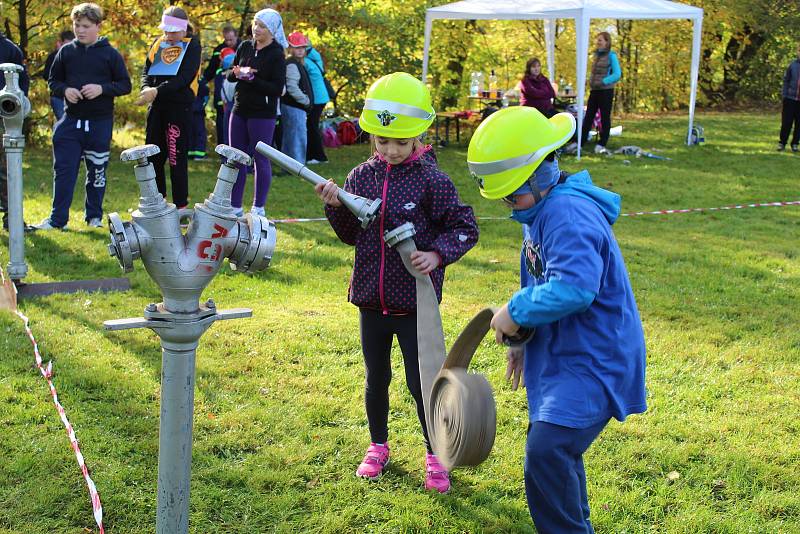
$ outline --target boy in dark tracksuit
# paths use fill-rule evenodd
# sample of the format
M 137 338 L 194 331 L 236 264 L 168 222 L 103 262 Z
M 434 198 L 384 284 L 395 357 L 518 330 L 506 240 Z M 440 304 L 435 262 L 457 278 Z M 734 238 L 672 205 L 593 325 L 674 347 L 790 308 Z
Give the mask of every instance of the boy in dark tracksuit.
M 800 143 L 800 44 L 797 45 L 797 57 L 788 67 L 785 74 L 782 92 L 783 101 L 782 118 L 779 142 L 777 150 L 783 152 L 787 143 L 792 126 L 794 124 L 794 131 L 791 142 L 791 151 L 798 152 L 798 143 Z
M 15 44 L 0 33 L 0 63 L 13 63 L 24 67 L 24 60 L 22 51 Z M 7 211 L 8 207 L 6 164 L 5 153 L 0 142 L 0 209 L 3 213 L 3 228 L 8 229 Z M 21 90 L 27 95 L 29 87 L 29 80 L 27 72 L 23 70 L 19 78 L 19 85 Z M 5 88 L 5 77 L 0 74 L 0 89 Z M 4 133 L 2 121 L 0 121 L 0 138 Z
M 102 227 L 102 204 L 106 188 L 106 169 L 108 164 L 113 126 L 113 98 L 130 93 L 131 83 L 123 58 L 105 37 L 97 39 L 104 13 L 96 4 L 80 4 L 73 9 L 71 14 L 76 39 L 60 49 L 55 58 L 49 77 L 50 95 L 65 99 L 65 114 L 55 127 L 53 135 L 54 175 L 53 205 L 50 216 L 36 227 L 43 230 L 66 228 L 75 184 L 81 159 L 85 160 L 86 170 L 85 220 L 91 227 Z

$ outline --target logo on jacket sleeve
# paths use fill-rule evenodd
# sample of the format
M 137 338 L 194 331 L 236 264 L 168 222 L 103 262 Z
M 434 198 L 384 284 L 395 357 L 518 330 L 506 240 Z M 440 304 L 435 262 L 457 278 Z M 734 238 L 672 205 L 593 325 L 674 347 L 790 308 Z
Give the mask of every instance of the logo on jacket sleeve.
M 532 243 L 530 240 L 526 239 L 523 243 L 523 252 L 526 268 L 529 274 L 535 278 L 541 278 L 544 273 L 544 266 L 541 253 L 541 245 Z
M 397 117 L 391 114 L 387 109 L 377 114 L 377 118 L 381 123 L 381 125 L 385 127 L 389 126 L 393 121 L 397 119 Z

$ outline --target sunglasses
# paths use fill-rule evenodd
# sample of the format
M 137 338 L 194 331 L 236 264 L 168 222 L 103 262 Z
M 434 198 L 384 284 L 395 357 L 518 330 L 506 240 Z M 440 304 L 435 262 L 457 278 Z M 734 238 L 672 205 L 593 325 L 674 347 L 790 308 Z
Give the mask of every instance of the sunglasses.
M 501 198 L 502 202 L 504 202 L 507 206 L 511 207 L 515 207 L 516 205 L 516 200 L 515 195 L 511 194 L 513 195 L 508 195 Z

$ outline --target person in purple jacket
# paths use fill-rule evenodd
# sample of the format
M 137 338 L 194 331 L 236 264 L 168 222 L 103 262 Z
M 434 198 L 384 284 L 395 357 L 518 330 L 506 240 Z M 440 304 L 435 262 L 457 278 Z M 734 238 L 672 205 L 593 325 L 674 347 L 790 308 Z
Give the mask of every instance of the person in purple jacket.
M 545 117 L 549 118 L 556 114 L 553 100 L 556 96 L 555 91 L 549 79 L 541 73 L 541 63 L 539 59 L 534 57 L 527 62 L 525 72 L 518 85 L 520 90 L 520 105 L 537 108 Z
M 445 493 L 450 487 L 449 474 L 432 452 L 426 426 L 419 372 L 417 334 L 415 278 L 406 270 L 398 252 L 384 243 L 382 234 L 407 222 L 412 222 L 416 230 L 414 240 L 418 249 L 411 257 L 413 266 L 422 273 L 430 275 L 440 302 L 445 266 L 456 261 L 476 244 L 479 232 L 472 208 L 462 203 L 450 178 L 439 169 L 432 148 L 423 144 L 418 137 L 427 131 L 435 115 L 427 88 L 417 79 L 406 73 L 394 73 L 377 80 L 368 90 L 363 111 L 359 120 L 361 128 L 371 134 L 375 149 L 374 155 L 351 171 L 344 184 L 344 190 L 370 199 L 381 198 L 380 218 L 364 230 L 354 215 L 338 201 L 336 184 L 332 181 L 316 186 L 316 192 L 325 204 L 326 216 L 338 237 L 347 244 L 355 246 L 355 259 L 348 300 L 359 308 L 361 340 L 366 372 L 365 404 L 371 439 L 366 455 L 356 471 L 357 477 L 378 479 L 389 460 L 388 431 L 389 396 L 388 390 L 391 379 L 390 354 L 393 338 L 396 334 L 403 356 L 407 385 L 415 401 L 427 451 L 425 488 Z

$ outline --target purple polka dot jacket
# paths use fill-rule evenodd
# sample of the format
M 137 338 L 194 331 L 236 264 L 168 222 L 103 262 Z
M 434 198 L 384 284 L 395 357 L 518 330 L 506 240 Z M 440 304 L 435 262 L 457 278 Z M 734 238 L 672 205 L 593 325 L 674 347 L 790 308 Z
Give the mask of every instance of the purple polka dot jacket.
M 441 258 L 441 265 L 430 274 L 438 299 L 441 303 L 445 266 L 456 261 L 474 246 L 478 239 L 479 231 L 472 208 L 462 203 L 451 179 L 438 168 L 435 155 L 429 146 L 420 153 L 412 156 L 402 164 L 392 165 L 376 155 L 352 170 L 343 187 L 346 191 L 371 199 L 381 198 L 382 202 L 378 218 L 366 229 L 362 229 L 356 217 L 344 206 L 336 208 L 326 205 L 326 215 L 337 236 L 345 243 L 355 246 L 355 261 L 350 283 L 348 301 L 359 307 L 381 310 L 385 313 L 404 313 L 416 311 L 416 286 L 414 277 L 406 270 L 398 253 L 383 242 L 382 234 L 407 222 L 413 223 L 416 233 L 414 240 L 419 251 L 436 251 Z

